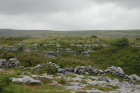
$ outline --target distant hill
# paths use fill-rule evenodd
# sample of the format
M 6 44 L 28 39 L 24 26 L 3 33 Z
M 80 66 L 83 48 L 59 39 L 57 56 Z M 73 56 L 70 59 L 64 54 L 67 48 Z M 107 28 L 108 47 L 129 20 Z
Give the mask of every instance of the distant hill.
M 90 36 L 94 35 L 104 37 L 128 37 L 137 38 L 139 37 L 140 39 L 140 30 L 84 30 L 68 31 L 61 31 L 45 30 L 22 30 L 6 29 L 0 29 L 0 37 L 41 37 L 56 36 Z

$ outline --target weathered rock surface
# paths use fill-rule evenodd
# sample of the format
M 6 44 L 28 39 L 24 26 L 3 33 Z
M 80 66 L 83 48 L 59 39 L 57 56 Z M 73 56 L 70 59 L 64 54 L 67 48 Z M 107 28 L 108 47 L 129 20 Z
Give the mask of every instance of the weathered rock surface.
M 19 78 L 11 78 L 13 82 L 16 81 L 22 83 L 27 83 L 36 85 L 37 84 L 41 84 L 41 81 L 39 80 L 34 79 L 29 76 L 24 75 L 20 75 Z

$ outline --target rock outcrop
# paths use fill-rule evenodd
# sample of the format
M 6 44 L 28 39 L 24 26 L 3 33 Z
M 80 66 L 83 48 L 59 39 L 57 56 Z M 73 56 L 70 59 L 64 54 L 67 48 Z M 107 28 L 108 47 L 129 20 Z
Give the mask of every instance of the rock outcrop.
M 8 68 L 6 67 L 12 68 L 19 67 L 20 66 L 20 62 L 15 58 L 10 58 L 8 62 L 6 59 L 0 59 L 0 68 Z

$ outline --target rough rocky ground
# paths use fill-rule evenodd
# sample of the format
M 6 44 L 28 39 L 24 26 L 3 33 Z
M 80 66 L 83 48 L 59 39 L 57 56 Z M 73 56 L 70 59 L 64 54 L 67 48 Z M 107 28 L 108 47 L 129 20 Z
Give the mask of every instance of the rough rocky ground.
M 51 80 L 52 82 L 48 85 L 58 86 L 65 87 L 63 88 L 69 90 L 73 93 L 77 92 L 80 91 L 78 92 L 93 93 L 140 93 L 140 85 L 136 84 L 131 84 L 126 81 L 118 81 L 120 80 L 116 78 L 114 79 L 113 80 L 107 77 L 109 81 L 108 82 L 104 80 L 101 80 L 101 77 L 103 77 L 99 75 L 97 76 L 83 75 L 73 74 L 69 74 L 65 75 L 61 73 L 57 73 L 58 76 L 49 75 L 45 74 L 41 76 L 39 75 L 31 75 L 31 78 L 30 76 L 22 75 L 18 77 L 20 78 L 12 78 L 13 83 L 15 81 L 32 83 L 36 84 L 40 84 L 41 83 L 39 79 Z M 62 80 L 61 83 L 56 80 L 60 79 Z M 62 83 L 64 82 L 64 84 L 60 84 Z M 47 89 L 46 91 L 48 91 Z

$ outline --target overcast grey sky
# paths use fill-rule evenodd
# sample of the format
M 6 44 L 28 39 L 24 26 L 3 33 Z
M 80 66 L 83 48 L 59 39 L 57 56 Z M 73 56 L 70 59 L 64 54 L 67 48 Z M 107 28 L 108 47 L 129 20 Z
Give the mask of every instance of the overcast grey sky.
M 27 29 L 54 30 L 105 30 L 134 29 L 140 29 L 140 0 L 0 0 L 0 27 L 1 29 L 5 28 L 12 29 Z

